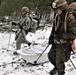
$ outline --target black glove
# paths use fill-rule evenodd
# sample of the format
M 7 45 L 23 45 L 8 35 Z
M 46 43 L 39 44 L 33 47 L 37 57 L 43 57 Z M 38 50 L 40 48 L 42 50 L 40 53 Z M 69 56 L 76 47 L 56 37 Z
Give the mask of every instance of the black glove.
M 22 29 L 23 29 L 23 26 L 19 25 L 19 28 Z
M 28 31 L 31 32 L 32 28 L 29 28 Z
M 65 33 L 63 34 L 62 35 L 63 39 L 68 40 L 69 39 L 67 34 Z
M 67 40 L 69 39 L 68 35 L 66 33 L 62 33 L 62 34 L 56 36 L 57 38 Z
M 18 25 L 14 22 L 12 22 L 12 25 Z

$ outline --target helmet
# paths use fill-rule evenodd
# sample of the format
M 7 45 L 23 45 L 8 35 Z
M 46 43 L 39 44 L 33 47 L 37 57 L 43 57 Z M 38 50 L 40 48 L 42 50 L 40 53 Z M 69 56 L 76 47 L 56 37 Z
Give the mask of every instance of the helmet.
M 76 2 L 71 3 L 68 7 L 68 10 L 69 12 L 74 14 L 75 16 L 76 14 Z
M 29 12 L 29 8 L 27 7 L 22 7 L 21 11 L 23 12 L 27 12 L 28 13 Z
M 53 9 L 59 9 L 64 10 L 68 8 L 68 4 L 66 0 L 55 0 L 52 4 Z

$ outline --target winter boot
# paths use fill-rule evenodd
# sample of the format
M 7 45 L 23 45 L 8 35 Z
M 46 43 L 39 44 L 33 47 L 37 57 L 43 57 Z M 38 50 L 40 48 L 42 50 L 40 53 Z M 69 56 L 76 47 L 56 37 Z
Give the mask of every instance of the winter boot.
M 19 55 L 16 50 L 15 52 L 12 53 L 15 55 Z
M 59 75 L 57 73 L 57 69 L 56 68 L 52 68 L 54 69 L 50 71 L 50 75 Z

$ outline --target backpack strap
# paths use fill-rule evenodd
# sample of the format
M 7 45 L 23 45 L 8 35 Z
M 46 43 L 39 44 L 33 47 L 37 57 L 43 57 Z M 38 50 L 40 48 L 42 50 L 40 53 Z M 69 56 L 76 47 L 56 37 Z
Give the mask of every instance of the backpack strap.
M 66 24 L 68 23 L 66 23 L 68 15 L 68 11 L 65 16 L 64 25 L 64 30 L 66 34 L 66 28 L 67 30 L 66 26 L 67 28 Z

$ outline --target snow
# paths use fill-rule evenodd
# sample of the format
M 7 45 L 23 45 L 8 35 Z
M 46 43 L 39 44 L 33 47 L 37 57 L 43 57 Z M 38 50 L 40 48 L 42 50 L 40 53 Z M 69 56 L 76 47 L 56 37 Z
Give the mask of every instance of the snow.
M 9 63 L 16 61 L 17 62 L 23 62 L 23 60 L 17 61 L 18 59 L 22 58 L 21 55 L 13 55 L 13 50 L 14 52 L 16 48 L 15 43 L 15 39 L 14 41 L 15 35 L 15 33 L 0 32 L 0 65 L 4 65 L 2 66 L 0 66 L 0 75 L 49 75 L 49 71 L 53 69 L 54 66 L 49 62 L 39 65 L 31 66 L 33 65 L 28 65 L 25 63 L 13 63 L 13 65 Z M 46 29 L 42 31 L 40 30 L 36 31 L 36 33 L 30 33 L 27 35 L 27 39 L 31 42 L 39 43 L 39 44 L 38 46 L 34 46 L 36 47 L 43 48 L 40 50 L 44 49 L 43 47 L 47 46 L 48 39 L 51 29 L 52 28 L 44 28 Z M 65 71 L 65 75 L 76 75 L 76 71 L 70 61 L 70 60 L 67 62 L 65 62 L 65 67 L 66 65 Z M 76 54 L 73 55 L 72 54 L 70 58 L 75 66 L 76 68 Z M 23 47 L 27 45 L 26 44 L 22 44 L 21 49 L 22 50 L 24 50 L 25 47 Z M 46 53 L 49 51 L 44 52 Z M 50 49 L 49 47 L 48 51 Z M 30 59 L 31 61 L 31 56 Z M 28 48 L 27 46 L 26 48 Z M 32 49 L 32 46 L 31 47 Z M 7 64 L 8 63 L 10 64 Z M 6 64 L 8 65 L 5 65 Z

